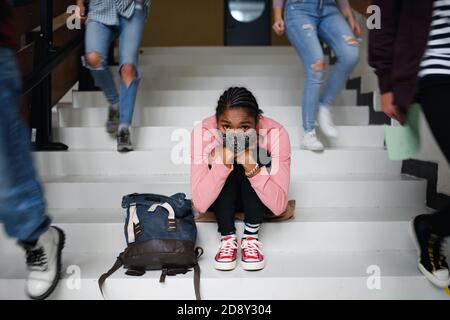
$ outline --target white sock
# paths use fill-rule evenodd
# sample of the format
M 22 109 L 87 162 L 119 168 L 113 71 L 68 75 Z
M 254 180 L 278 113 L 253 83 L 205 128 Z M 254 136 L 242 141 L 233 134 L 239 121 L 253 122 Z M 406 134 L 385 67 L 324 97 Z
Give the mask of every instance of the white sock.
M 120 124 L 119 127 L 119 132 L 125 131 L 129 131 L 130 125 L 126 124 Z
M 258 239 L 258 234 L 261 224 L 255 224 L 245 223 L 244 235 L 243 236 L 244 238 L 251 237 Z

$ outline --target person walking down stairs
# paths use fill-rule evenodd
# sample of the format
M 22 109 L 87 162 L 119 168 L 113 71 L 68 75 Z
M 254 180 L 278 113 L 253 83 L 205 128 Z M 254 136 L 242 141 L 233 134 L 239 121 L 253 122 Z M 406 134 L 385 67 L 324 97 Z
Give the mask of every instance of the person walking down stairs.
M 26 282 L 26 294 L 33 299 L 44 299 L 52 293 L 60 279 L 62 250 L 65 242 L 65 235 L 61 229 L 50 226 L 52 220 L 46 215 L 43 195 L 41 186 L 37 180 L 31 157 L 31 140 L 30 135 L 19 115 L 18 109 L 22 93 L 21 88 L 21 80 L 15 56 L 16 46 L 11 17 L 12 10 L 6 0 L 0 0 L 0 173 L 0 220 L 3 224 L 7 235 L 18 240 L 19 245 L 26 251 L 26 262 L 29 272 Z
M 328 137 L 335 137 L 339 134 L 333 122 L 330 109 L 335 99 L 344 88 L 349 77 L 359 58 L 359 44 L 355 36 L 359 36 L 361 32 L 360 27 L 354 17 L 350 6 L 347 0 L 304 0 L 300 1 L 292 0 L 273 0 L 274 12 L 274 21 L 273 29 L 278 35 L 282 35 L 286 31 L 288 38 L 302 60 L 306 74 L 302 100 L 302 113 L 304 134 L 302 144 L 303 149 L 315 151 L 321 151 L 325 148 L 316 135 L 316 119 L 322 132 Z M 321 96 L 320 92 L 324 76 L 324 53 L 321 46 L 320 40 L 324 41 L 332 48 L 336 55 L 337 62 L 329 76 Z
M 133 150 L 130 132 L 137 93 L 140 80 L 140 75 L 138 69 L 138 62 L 139 50 L 151 0 L 90 0 L 87 9 L 83 0 L 77 0 L 77 4 L 80 8 L 80 19 L 86 22 L 85 46 L 86 54 L 83 58 L 83 63 L 90 71 L 96 83 L 101 89 L 109 103 L 108 115 L 106 123 L 106 132 L 117 136 L 117 148 L 119 152 L 128 152 Z M 108 65 L 108 54 L 110 46 L 115 37 L 119 36 L 119 69 L 120 79 L 118 92 L 112 75 Z
M 191 188 L 193 205 L 201 214 L 211 210 L 216 216 L 221 239 L 214 263 L 216 270 L 233 270 L 237 265 L 238 247 L 241 252 L 241 264 L 244 270 L 259 270 L 264 268 L 265 260 L 258 234 L 267 209 L 276 215 L 282 214 L 287 209 L 290 178 L 291 148 L 287 132 L 283 126 L 271 119 L 264 117 L 253 94 L 245 88 L 232 87 L 225 91 L 219 99 L 215 114 L 205 119 L 193 129 L 191 137 Z M 235 225 L 235 213 L 244 211 L 245 230 L 239 247 Z
M 404 124 L 408 111 L 408 106 L 415 102 L 420 103 L 435 139 L 450 164 L 450 138 L 448 124 L 450 117 L 450 92 L 450 0 L 375 0 L 374 4 L 381 8 L 382 18 L 382 29 L 370 31 L 369 56 L 370 63 L 378 75 L 383 113 Z M 447 288 L 450 284 L 449 267 L 443 250 L 444 238 L 450 236 L 450 203 L 447 207 L 432 214 L 418 215 L 411 223 L 411 234 L 418 250 L 418 268 L 430 282 L 439 287 Z

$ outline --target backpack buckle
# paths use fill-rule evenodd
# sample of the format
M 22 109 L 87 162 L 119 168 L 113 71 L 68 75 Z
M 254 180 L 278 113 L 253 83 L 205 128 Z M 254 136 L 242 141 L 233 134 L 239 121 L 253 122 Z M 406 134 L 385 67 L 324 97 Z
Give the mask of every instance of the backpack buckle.
M 175 219 L 169 219 L 168 218 L 167 229 L 169 232 L 173 232 L 177 230 L 177 226 L 176 221 Z

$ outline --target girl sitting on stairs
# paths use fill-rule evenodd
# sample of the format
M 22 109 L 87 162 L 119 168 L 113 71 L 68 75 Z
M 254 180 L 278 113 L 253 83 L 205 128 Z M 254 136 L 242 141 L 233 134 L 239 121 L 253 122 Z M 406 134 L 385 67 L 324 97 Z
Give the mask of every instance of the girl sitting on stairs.
M 201 213 L 213 211 L 216 216 L 221 240 L 215 259 L 215 267 L 219 270 L 233 270 L 237 264 L 238 245 L 235 226 L 235 213 L 243 210 L 245 217 L 245 229 L 241 244 L 241 263 L 244 270 L 259 270 L 264 268 L 265 262 L 258 233 L 267 209 L 276 215 L 280 215 L 287 209 L 290 178 L 291 148 L 288 134 L 283 126 L 271 119 L 264 117 L 253 94 L 244 88 L 232 87 L 225 91 L 219 99 L 215 114 L 205 119 L 193 129 L 191 136 L 191 189 L 194 208 Z M 270 155 L 264 159 L 264 155 Z
M 332 119 L 330 108 L 335 99 L 345 86 L 347 81 L 359 58 L 359 44 L 355 36 L 360 35 L 360 27 L 353 16 L 351 8 L 347 0 L 273 0 L 274 8 L 274 22 L 273 29 L 278 35 L 282 35 L 286 30 L 289 39 L 304 64 L 306 75 L 303 92 L 302 105 L 302 113 L 304 134 L 302 145 L 304 149 L 315 151 L 322 151 L 325 147 L 316 137 L 316 117 L 321 131 L 327 136 L 335 138 L 338 134 Z M 320 91 L 324 75 L 324 54 L 319 40 L 325 41 L 332 48 L 338 60 L 330 74 L 322 95 Z M 284 6 L 284 18 L 283 15 L 283 4 Z

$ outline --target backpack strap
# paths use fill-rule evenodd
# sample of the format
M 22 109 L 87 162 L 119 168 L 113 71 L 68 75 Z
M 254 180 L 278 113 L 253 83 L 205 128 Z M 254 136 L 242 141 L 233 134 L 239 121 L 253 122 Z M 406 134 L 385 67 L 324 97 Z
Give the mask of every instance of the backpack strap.
M 201 271 L 198 262 L 194 265 L 194 288 L 195 290 L 196 300 L 201 300 L 200 287 L 200 279 Z M 195 249 L 195 253 L 198 260 L 201 256 L 202 256 L 204 252 L 203 248 L 199 247 L 196 247 Z
M 198 263 L 195 265 L 194 266 L 194 286 L 196 298 L 196 300 L 201 300 L 200 289 L 200 267 Z
M 103 285 L 106 279 L 123 266 L 122 258 L 122 254 L 120 254 L 112 268 L 107 272 L 102 275 L 99 279 L 98 282 L 101 294 L 104 299 L 103 286 Z

